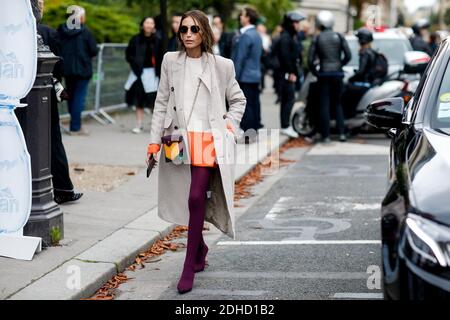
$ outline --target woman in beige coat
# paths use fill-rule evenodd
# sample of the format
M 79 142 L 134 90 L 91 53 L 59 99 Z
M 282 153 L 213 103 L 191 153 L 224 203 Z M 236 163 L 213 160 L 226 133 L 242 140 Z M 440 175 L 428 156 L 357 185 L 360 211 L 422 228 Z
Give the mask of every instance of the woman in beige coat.
M 208 248 L 202 236 L 203 224 L 205 220 L 211 223 L 228 236 L 235 238 L 234 208 L 234 176 L 236 140 L 235 135 L 245 110 L 246 100 L 235 78 L 234 66 L 231 60 L 212 54 L 214 38 L 207 16 L 199 10 L 192 10 L 183 15 L 178 33 L 181 51 L 168 53 L 164 57 L 161 69 L 161 77 L 153 115 L 148 156 L 157 156 L 163 137 L 173 141 L 181 135 L 182 141 L 174 148 L 174 144 L 167 144 L 162 148 L 159 161 L 158 198 L 158 215 L 164 220 L 183 225 L 189 225 L 186 255 L 183 271 L 177 287 L 180 293 L 186 293 L 192 289 L 195 272 L 202 271 L 205 266 L 205 260 Z M 177 153 L 184 143 L 183 153 Z M 229 111 L 226 110 L 226 99 L 229 103 Z

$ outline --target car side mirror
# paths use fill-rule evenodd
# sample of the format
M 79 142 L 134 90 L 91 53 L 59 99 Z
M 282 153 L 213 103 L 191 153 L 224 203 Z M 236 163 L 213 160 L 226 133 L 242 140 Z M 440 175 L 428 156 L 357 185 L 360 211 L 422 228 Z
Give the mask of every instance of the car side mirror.
M 365 118 L 368 123 L 376 128 L 385 129 L 397 128 L 401 126 L 402 121 L 404 106 L 404 102 L 403 98 L 396 97 L 394 98 L 389 98 L 372 102 L 367 108 L 365 114 Z
M 427 53 L 419 51 L 409 51 L 404 53 L 404 68 L 403 72 L 406 74 L 422 74 L 425 70 L 430 60 L 430 56 Z

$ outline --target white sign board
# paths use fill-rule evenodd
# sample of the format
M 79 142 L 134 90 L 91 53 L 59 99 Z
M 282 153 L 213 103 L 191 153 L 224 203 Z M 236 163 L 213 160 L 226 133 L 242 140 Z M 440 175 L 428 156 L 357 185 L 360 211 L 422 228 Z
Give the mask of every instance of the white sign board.
M 0 119 L 0 255 L 18 259 L 31 260 L 35 252 L 41 250 L 41 238 L 23 237 L 23 228 L 30 216 L 32 193 L 30 156 L 29 156 L 21 128 L 14 113 L 14 109 L 20 105 L 19 100 L 27 95 L 31 89 L 36 78 L 37 58 L 36 23 L 29 0 L 0 0 Z

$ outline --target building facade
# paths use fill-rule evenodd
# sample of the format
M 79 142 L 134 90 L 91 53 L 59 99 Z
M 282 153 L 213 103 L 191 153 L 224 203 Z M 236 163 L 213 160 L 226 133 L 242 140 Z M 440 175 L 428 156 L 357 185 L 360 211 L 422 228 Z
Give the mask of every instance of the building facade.
M 334 13 L 335 19 L 335 30 L 339 32 L 344 32 L 351 31 L 353 25 L 353 21 L 348 13 L 349 9 L 349 0 L 336 0 L 332 1 L 326 0 L 302 0 L 300 1 L 295 1 L 296 5 L 296 9 L 306 16 L 313 27 L 315 23 L 315 18 L 319 11 L 324 10 L 328 10 Z

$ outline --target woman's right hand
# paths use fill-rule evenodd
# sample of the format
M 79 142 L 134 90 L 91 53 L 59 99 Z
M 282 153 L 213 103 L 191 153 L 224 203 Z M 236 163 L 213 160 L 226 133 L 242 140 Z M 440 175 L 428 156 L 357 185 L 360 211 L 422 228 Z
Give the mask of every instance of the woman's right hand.
M 147 156 L 147 163 L 148 165 L 151 156 L 153 155 L 154 158 L 157 159 L 157 153 L 158 153 L 160 149 L 160 145 L 158 144 L 150 144 L 148 145 Z

